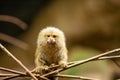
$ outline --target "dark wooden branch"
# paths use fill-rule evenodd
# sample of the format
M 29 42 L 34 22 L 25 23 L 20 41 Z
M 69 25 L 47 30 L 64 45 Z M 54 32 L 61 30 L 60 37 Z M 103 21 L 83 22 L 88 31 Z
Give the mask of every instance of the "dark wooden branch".
M 80 76 L 69 75 L 65 75 L 59 74 L 57 75 L 55 75 L 55 77 L 66 78 L 71 78 L 75 79 L 88 80 L 100 80 L 98 79 L 92 78 Z
M 58 68 L 58 69 L 45 74 L 41 76 L 40 75 L 38 79 L 50 80 L 49 79 L 45 77 L 54 76 L 54 74 L 58 73 L 71 68 L 77 66 L 88 62 L 100 60 L 111 59 L 116 58 L 120 58 L 120 55 L 114 56 L 110 56 L 108 55 L 113 54 L 120 51 L 120 48 L 117 49 L 116 49 L 103 53 L 92 57 L 84 60 L 77 61 L 69 62 L 67 67 L 65 68 L 60 68 L 60 66 L 59 65 L 55 65 L 55 66 L 48 68 L 50 69 L 54 68 Z M 29 76 L 33 77 L 35 80 L 37 80 L 36 76 L 37 78 L 38 76 L 32 74 L 19 60 L 8 51 L 5 47 L 0 44 L 1 49 L 4 51 L 12 58 L 22 67 L 26 70 L 27 74 L 28 72 L 29 74 L 30 75 L 23 73 L 22 74 L 16 71 L 8 70 L 10 69 L 6 70 L 4 68 L 0 69 L 6 71 L 13 73 L 11 72 L 15 73 L 13 72 L 17 73 L 13 75 L 12 76 L 5 79 L 5 80 L 10 79 L 12 79 L 16 77 Z M 56 77 L 61 77 L 72 78 L 77 79 L 80 78 L 78 79 L 83 78 L 88 78 L 86 77 L 77 76 L 67 75 L 56 75 Z M 89 80 L 92 80 L 90 79 L 94 80 L 98 80 L 99 79 L 95 79 L 89 78 Z M 5 74 L 1 74 L 1 76 L 5 76 Z M 10 76 L 10 74 L 6 74 L 6 76 Z
M 11 77 L 7 76 L 6 77 L 8 78 L 4 78 L 4 80 L 8 80 L 19 77 L 28 77 L 30 76 L 26 75 L 15 74 L 13 75 L 9 76 Z
M 16 74 L 0 74 L 0 77 L 8 77 Z
M 59 75 L 55 75 L 54 77 L 67 78 L 79 79 L 86 80 L 100 80 L 98 79 L 88 77 L 78 76 L 71 75 L 67 75 L 57 74 Z M 20 77 L 29 77 L 29 75 L 23 75 L 19 76 L 16 74 L 0 74 L 0 77 L 9 77 L 4 79 L 4 80 L 13 79 L 13 76 Z M 12 76 L 12 78 L 11 78 L 8 76 Z
M 9 68 L 0 67 L 0 70 L 12 73 L 17 74 L 26 75 L 24 73 L 19 71 L 8 69 Z
M 120 55 L 116 56 L 107 56 L 98 58 L 97 60 L 103 60 L 106 59 L 104 60 L 109 59 L 120 58 Z M 54 66 L 47 68 L 49 69 L 56 69 L 60 67 L 60 65 L 56 65 Z M 80 61 L 74 61 L 72 62 L 68 62 L 68 66 L 69 65 L 73 64 Z M 34 72 L 33 70 L 32 72 Z M 95 61 L 96 61 L 96 60 L 95 59 Z
M 77 66 L 91 61 L 100 60 L 99 58 L 102 57 L 109 56 L 107 55 L 112 54 L 120 51 L 120 48 L 119 48 L 117 49 L 116 49 L 103 53 L 92 57 L 87 59 L 75 62 L 74 64 L 68 65 L 68 67 L 59 69 L 56 70 L 43 75 L 42 76 L 44 77 L 49 76 L 53 74 L 59 73 L 60 72 L 71 68 Z M 104 59 L 105 59 L 105 58 L 104 57 Z M 108 58 L 107 57 L 107 59 L 108 59 Z
M 33 79 L 38 80 L 30 71 L 27 67 L 26 68 L 20 60 L 19 60 L 13 55 L 1 44 L 0 43 L 0 48 L 7 53 L 8 56 L 10 57 L 15 61 L 28 73 Z
M 104 59 L 111 59 L 116 58 L 120 58 L 120 55 L 116 55 L 118 56 L 107 56 L 98 58 L 101 60 Z

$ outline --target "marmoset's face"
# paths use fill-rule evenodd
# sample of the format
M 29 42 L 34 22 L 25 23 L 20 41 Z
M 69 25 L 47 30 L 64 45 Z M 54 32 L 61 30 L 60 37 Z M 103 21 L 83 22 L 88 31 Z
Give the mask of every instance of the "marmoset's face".
M 65 45 L 65 39 L 64 34 L 61 30 L 54 28 L 47 28 L 43 30 L 42 30 L 39 35 L 38 40 L 38 46 L 41 45 L 50 45 L 63 46 Z
M 47 43 L 50 44 L 55 44 L 56 42 L 56 35 L 48 35 L 50 34 L 46 35 L 47 37 Z
M 46 36 L 45 34 L 47 44 L 53 45 L 58 43 L 58 40 L 60 36 L 55 32 L 48 32 L 47 34 L 46 32 Z

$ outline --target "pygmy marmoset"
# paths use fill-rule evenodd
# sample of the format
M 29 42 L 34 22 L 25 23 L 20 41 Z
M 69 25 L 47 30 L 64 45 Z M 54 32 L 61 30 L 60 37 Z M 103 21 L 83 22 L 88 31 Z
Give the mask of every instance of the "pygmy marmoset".
M 37 47 L 35 55 L 35 62 L 36 66 L 35 71 L 36 72 L 42 73 L 42 70 L 45 69 L 46 69 L 50 66 L 54 64 L 54 65 L 58 65 L 57 64 L 64 68 L 65 67 L 67 66 L 67 60 L 68 58 L 66 45 L 65 41 L 65 37 L 63 32 L 57 28 L 53 27 L 48 27 L 40 31 L 40 32 L 38 36 L 37 43 Z

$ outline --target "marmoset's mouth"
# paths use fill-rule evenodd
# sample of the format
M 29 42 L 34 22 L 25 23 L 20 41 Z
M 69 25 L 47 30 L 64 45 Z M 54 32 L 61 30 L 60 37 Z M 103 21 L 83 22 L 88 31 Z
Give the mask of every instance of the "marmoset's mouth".
M 51 45 L 55 45 L 57 43 L 55 42 L 47 42 L 47 44 Z
M 56 43 L 55 39 L 51 39 L 53 38 L 47 40 L 48 45 L 49 44 L 55 44 Z

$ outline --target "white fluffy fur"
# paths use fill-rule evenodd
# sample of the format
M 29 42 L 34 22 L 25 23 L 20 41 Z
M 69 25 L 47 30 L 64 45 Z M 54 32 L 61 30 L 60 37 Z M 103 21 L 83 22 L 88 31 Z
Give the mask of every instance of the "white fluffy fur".
M 52 32 L 53 32 L 60 37 L 60 40 L 62 40 L 62 42 L 64 42 L 64 43 L 62 43 L 64 47 L 65 46 L 65 37 L 64 37 L 64 33 L 59 29 L 55 27 L 50 26 L 50 27 L 47 27 L 41 30 L 38 36 L 38 40 L 37 43 L 38 45 L 37 46 L 39 46 L 42 41 L 43 37 L 45 34 L 48 34 Z M 61 42 L 61 41 L 60 42 Z

